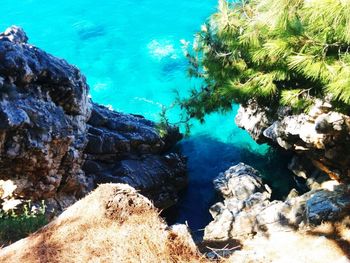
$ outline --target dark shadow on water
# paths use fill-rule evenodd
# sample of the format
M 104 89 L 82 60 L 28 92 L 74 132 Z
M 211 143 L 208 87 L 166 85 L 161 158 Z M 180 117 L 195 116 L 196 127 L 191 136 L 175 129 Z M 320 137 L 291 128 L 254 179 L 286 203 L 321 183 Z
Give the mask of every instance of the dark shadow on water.
M 177 58 L 175 59 L 170 57 L 166 57 L 161 60 L 160 68 L 160 72 L 159 76 L 162 80 L 167 81 L 171 81 L 179 72 L 183 72 L 187 70 L 188 64 L 187 60 L 184 58 Z
M 85 41 L 95 38 L 102 37 L 106 35 L 106 30 L 104 26 L 102 25 L 87 25 L 83 26 L 80 26 L 82 27 L 78 28 L 77 32 L 80 39 L 80 40 Z
M 180 193 L 180 199 L 177 205 L 163 212 L 163 215 L 169 224 L 180 223 L 187 223 L 190 228 L 195 239 L 200 240 L 203 235 L 203 229 L 212 219 L 208 209 L 216 202 L 220 200 L 219 195 L 215 192 L 212 181 L 221 172 L 223 172 L 233 165 L 242 162 L 252 166 L 261 172 L 265 182 L 272 188 L 273 194 L 273 199 L 281 199 L 287 195 L 292 188 L 296 188 L 292 173 L 287 168 L 287 164 L 290 159 L 289 154 L 271 151 L 264 155 L 255 152 L 248 148 L 221 142 L 202 134 L 201 136 L 194 136 L 182 141 L 179 145 L 180 151 L 188 157 L 189 185 L 184 191 Z

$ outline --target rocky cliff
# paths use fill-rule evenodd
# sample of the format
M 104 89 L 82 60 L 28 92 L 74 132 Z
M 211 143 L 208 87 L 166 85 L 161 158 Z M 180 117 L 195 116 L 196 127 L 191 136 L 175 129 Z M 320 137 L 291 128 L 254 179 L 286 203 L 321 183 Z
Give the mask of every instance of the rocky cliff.
M 140 190 L 145 195 L 153 200 L 158 207 L 164 208 L 173 205 L 177 200 L 177 191 L 186 186 L 186 160 L 181 155 L 174 153 L 168 153 L 169 149 L 182 137 L 177 129 L 169 127 L 165 134 L 161 137 L 156 124 L 138 115 L 128 115 L 111 111 L 104 107 L 93 103 L 92 113 L 87 125 L 88 129 L 87 135 L 88 141 L 85 151 L 85 162 L 83 166 L 86 175 L 90 178 L 94 178 L 94 183 L 106 183 L 110 182 L 119 183 L 126 183 Z
M 218 240 L 243 239 L 257 235 L 271 235 L 277 232 L 297 230 L 306 227 L 315 226 L 327 221 L 334 222 L 343 218 L 349 214 L 350 210 L 350 197 L 349 193 L 350 187 L 343 184 L 330 184 L 322 189 L 312 190 L 300 196 L 294 189 L 284 201 L 275 200 L 271 200 L 271 191 L 270 187 L 262 182 L 262 178 L 258 171 L 253 168 L 242 163 L 230 168 L 226 171 L 218 176 L 214 181 L 215 188 L 224 198 L 224 202 L 219 202 L 211 207 L 210 212 L 214 219 L 205 229 L 204 239 L 209 240 Z
M 252 101 L 245 106 L 241 106 L 236 117 L 236 122 L 238 126 L 248 131 L 255 140 L 259 142 L 266 142 L 284 149 L 295 153 L 295 158 L 291 161 L 290 168 L 296 175 L 309 180 L 308 184 L 315 186 L 314 181 L 320 182 L 318 178 L 324 178 L 320 180 L 332 179 L 343 182 L 349 182 L 350 178 L 350 116 L 337 112 L 333 106 L 326 101 L 316 100 L 313 107 L 306 113 L 294 114 L 289 107 L 279 107 L 276 111 L 263 107 Z
M 176 200 L 176 191 L 186 184 L 185 161 L 183 157 L 175 153 L 168 152 L 181 137 L 177 129 L 169 127 L 164 136 L 160 135 L 156 124 L 139 116 L 118 113 L 93 103 L 89 98 L 89 88 L 84 77 L 79 70 L 62 59 L 57 58 L 27 43 L 28 38 L 22 28 L 12 27 L 0 35 L 0 187 L 10 180 L 16 187 L 13 194 L 17 197 L 36 201 L 44 199 L 49 206 L 61 210 L 86 194 L 102 182 L 123 182 L 132 185 L 151 198 L 157 205 L 164 207 L 173 204 Z M 5 189 L 0 189 L 0 197 L 4 197 Z
M 298 262 L 331 262 L 335 259 L 346 263 L 350 257 L 349 251 L 350 245 L 350 231 L 349 224 L 350 203 L 349 186 L 334 181 L 316 190 L 312 190 L 300 196 L 294 188 L 285 200 L 271 200 L 271 188 L 264 183 L 258 171 L 247 165 L 241 163 L 220 174 L 214 181 L 215 188 L 222 196 L 224 200 L 213 205 L 210 210 L 213 220 L 205 229 L 204 236 L 205 242 L 226 244 L 230 242 L 235 242 L 242 245 L 243 249 L 236 251 L 224 248 L 220 251 L 222 255 L 232 255 L 230 262 L 290 262 L 290 260 Z M 290 255 L 290 251 L 294 251 L 295 255 Z

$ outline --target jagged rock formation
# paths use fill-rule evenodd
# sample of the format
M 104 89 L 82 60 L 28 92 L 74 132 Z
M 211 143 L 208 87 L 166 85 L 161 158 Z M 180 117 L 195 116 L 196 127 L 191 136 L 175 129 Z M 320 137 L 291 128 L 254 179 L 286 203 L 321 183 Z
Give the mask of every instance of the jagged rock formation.
M 83 76 L 78 69 L 70 65 L 65 61 L 54 57 L 26 43 L 28 38 L 20 28 L 12 27 L 0 35 L 0 156 L 0 180 L 13 180 L 17 186 L 16 192 L 18 196 L 29 197 L 34 200 L 47 199 L 59 199 L 61 204 L 70 203 L 85 194 L 91 189 L 91 185 L 81 169 L 83 158 L 82 152 L 87 141 L 86 132 L 86 123 L 90 115 L 90 103 L 88 97 L 88 87 Z
M 263 184 L 259 173 L 253 168 L 242 163 L 232 167 L 225 172 L 219 175 L 214 181 L 215 188 L 220 192 L 225 199 L 211 207 L 210 211 L 214 219 L 205 229 L 204 239 L 211 241 L 217 240 L 244 239 L 258 235 L 269 236 L 277 232 L 301 229 L 307 226 L 314 226 L 329 221 L 333 222 L 341 219 L 350 213 L 350 187 L 342 184 L 335 184 L 327 186 L 330 189 L 323 189 L 313 190 L 300 196 L 293 190 L 285 201 L 270 200 L 271 195 L 271 191 L 269 187 Z
M 296 175 L 304 177 L 306 179 L 312 177 L 320 177 L 319 172 L 325 173 L 332 179 L 348 182 L 350 178 L 350 117 L 335 111 L 330 103 L 318 100 L 315 100 L 315 104 L 306 115 L 306 113 L 294 115 L 289 108 L 280 107 L 274 115 L 270 109 L 260 107 L 253 101 L 245 107 L 240 107 L 236 120 L 237 125 L 246 130 L 251 134 L 253 138 L 260 142 L 267 142 L 276 145 L 290 151 L 294 151 L 297 155 L 291 165 L 292 170 Z M 254 126 L 249 121 L 254 120 Z M 317 169 L 319 174 L 314 174 Z M 312 163 L 313 169 L 309 163 Z
M 0 35 L 0 181 L 12 180 L 16 186 L 15 196 L 36 201 L 45 199 L 48 205 L 60 210 L 76 201 L 94 188 L 97 183 L 111 181 L 125 182 L 141 190 L 156 201 L 160 205 L 169 205 L 175 201 L 177 189 L 183 187 L 186 181 L 184 159 L 178 154 L 165 154 L 181 137 L 179 131 L 169 128 L 164 139 L 160 136 L 155 124 L 139 116 L 121 114 L 91 103 L 88 96 L 89 88 L 84 77 L 77 68 L 69 64 L 65 60 L 57 58 L 27 43 L 28 38 L 22 28 L 12 27 Z M 87 161 L 84 167 L 85 172 L 81 169 L 86 157 Z
M 180 139 L 178 131 L 169 128 L 168 132 L 162 139 L 155 124 L 141 116 L 121 114 L 116 112 L 113 112 L 102 106 L 94 104 L 91 117 L 88 123 L 88 143 L 85 150 L 86 156 L 86 161 L 83 167 L 85 172 L 89 177 L 93 177 L 96 183 L 104 183 L 108 182 L 121 183 L 126 183 L 135 187 L 155 202 L 157 206 L 164 208 L 174 204 L 177 199 L 177 191 L 186 185 L 186 163 L 184 158 L 179 155 L 174 153 L 164 154 L 173 143 L 175 137 L 175 142 Z

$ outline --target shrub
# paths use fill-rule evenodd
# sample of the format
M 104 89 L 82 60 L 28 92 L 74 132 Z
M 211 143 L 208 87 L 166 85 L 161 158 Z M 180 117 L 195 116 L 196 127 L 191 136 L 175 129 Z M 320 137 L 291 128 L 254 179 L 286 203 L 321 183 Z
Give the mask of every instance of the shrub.
M 45 206 L 43 202 L 40 207 L 36 208 L 35 206 L 31 205 L 31 201 L 25 203 L 20 211 L 11 210 L 6 212 L 0 209 L 0 242 L 3 244 L 8 244 L 16 241 L 25 237 L 34 232 L 41 227 L 47 224 L 48 222 L 45 216 Z
M 202 87 L 193 89 L 188 97 L 179 100 L 179 104 L 187 112 L 188 116 L 202 120 L 206 114 L 216 111 L 226 111 L 231 109 L 232 103 L 246 104 L 250 99 L 257 100 L 259 104 L 274 107 L 281 105 L 287 105 L 298 111 L 306 110 L 313 102 L 314 98 L 323 98 L 328 97 L 339 110 L 347 112 L 350 104 L 350 1 L 326 0 L 259 0 L 229 2 L 224 0 L 220 0 L 217 13 L 213 14 L 197 34 L 192 47 L 187 49 L 186 55 L 190 63 L 189 75 L 202 79 L 203 83 Z

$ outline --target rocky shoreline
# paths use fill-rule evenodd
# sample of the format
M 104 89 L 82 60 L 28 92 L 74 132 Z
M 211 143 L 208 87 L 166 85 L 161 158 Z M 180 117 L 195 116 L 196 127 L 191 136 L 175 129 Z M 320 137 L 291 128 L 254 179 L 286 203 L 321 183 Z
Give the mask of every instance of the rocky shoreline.
M 294 153 L 288 167 L 295 175 L 303 180 L 308 191 L 301 195 L 293 188 L 285 200 L 271 200 L 272 189 L 263 182 L 261 175 L 254 168 L 242 163 L 235 165 L 219 175 L 214 181 L 214 186 L 224 200 L 213 205 L 210 209 L 213 220 L 205 229 L 204 238 L 205 242 L 231 242 L 235 241 L 246 247 L 243 251 L 222 250 L 220 256 L 227 256 L 232 255 L 232 259 L 238 262 L 244 262 L 249 259 L 255 262 L 264 262 L 269 259 L 267 250 L 259 246 L 261 242 L 267 243 L 274 239 L 287 238 L 298 240 L 303 239 L 308 240 L 312 236 L 319 236 L 328 238 L 337 244 L 337 249 L 344 251 L 345 255 L 341 260 L 347 263 L 348 250 L 350 246 L 346 235 L 340 238 L 340 233 L 346 228 L 350 212 L 350 196 L 349 175 L 350 117 L 335 111 L 329 102 L 317 100 L 308 113 L 294 114 L 289 107 L 280 107 L 275 114 L 270 108 L 260 106 L 253 101 L 244 106 L 241 105 L 235 120 L 238 126 L 246 130 L 259 143 L 267 143 L 274 147 Z M 315 234 L 314 230 L 329 225 L 332 230 L 324 232 L 320 231 Z M 298 246 L 295 240 L 292 246 Z M 276 252 L 278 246 L 274 244 Z M 282 244 L 286 241 L 277 241 Z
M 247 165 L 241 163 L 230 168 L 225 172 L 220 174 L 214 181 L 215 188 L 224 197 L 224 201 L 217 203 L 211 207 L 210 212 L 214 219 L 205 229 L 204 240 L 219 241 L 234 239 L 243 239 L 257 235 L 271 235 L 276 232 L 301 229 L 311 226 L 316 226 L 328 221 L 333 222 L 340 220 L 349 214 L 350 208 L 350 196 L 349 194 L 350 186 L 342 184 L 330 184 L 322 189 L 312 190 L 302 195 L 298 195 L 297 191 L 293 189 L 284 201 L 275 200 L 271 200 L 271 191 L 270 187 L 262 182 L 261 175 L 253 168 Z
M 296 175 L 306 179 L 320 177 L 320 172 L 328 176 L 324 177 L 346 183 L 349 182 L 350 168 L 350 159 L 349 155 L 350 143 L 350 116 L 337 112 L 327 99 L 323 100 L 315 99 L 314 106 L 306 113 L 294 114 L 290 107 L 281 106 L 276 110 L 273 111 L 266 107 L 261 107 L 254 101 L 250 101 L 247 105 L 241 106 L 235 120 L 237 125 L 245 130 L 259 143 L 268 143 L 294 153 L 296 155 L 291 162 L 290 168 Z
M 51 211 L 61 212 L 101 184 L 109 183 L 126 184 L 133 187 L 151 200 L 159 208 L 167 208 L 177 202 L 179 191 L 187 185 L 186 158 L 171 150 L 182 137 L 177 127 L 160 128 L 157 124 L 138 115 L 120 113 L 92 102 L 89 96 L 89 89 L 85 78 L 77 68 L 27 43 L 28 38 L 21 28 L 13 26 L 0 35 L 0 198 L 3 206 L 15 199 L 31 199 L 34 203 L 43 200 Z M 258 171 L 244 163 L 237 164 L 218 176 L 214 181 L 215 188 L 225 199 L 213 205 L 210 210 L 213 220 L 205 229 L 204 242 L 214 242 L 245 241 L 260 236 L 273 236 L 278 233 L 292 231 L 297 232 L 329 222 L 337 222 L 350 214 L 350 188 L 348 184 L 350 172 L 350 117 L 335 111 L 329 102 L 317 100 L 309 113 L 293 114 L 289 107 L 280 107 L 275 114 L 268 108 L 263 108 L 253 101 L 241 107 L 236 118 L 238 126 L 247 130 L 258 143 L 267 142 L 275 147 L 279 147 L 294 153 L 289 166 L 295 175 L 304 179 L 309 191 L 300 195 L 294 188 L 285 200 L 271 200 L 271 187 L 264 183 Z M 13 185 L 10 194 L 5 188 L 9 181 Z M 186 238 L 191 239 L 185 227 Z
M 30 199 L 35 202 L 43 200 L 51 210 L 61 211 L 88 193 L 100 183 L 110 182 L 119 183 L 127 183 L 139 190 L 163 209 L 177 202 L 177 191 L 186 186 L 186 161 L 184 157 L 170 150 L 182 137 L 177 128 L 169 127 L 161 133 L 156 123 L 147 120 L 141 116 L 119 113 L 94 103 L 89 99 L 89 88 L 84 77 L 79 70 L 62 59 L 57 58 L 27 43 L 28 38 L 21 28 L 13 26 L 0 35 L 0 181 L 4 186 L 10 179 L 15 186 L 13 196 L 3 194 L 2 199 L 9 202 L 11 198 Z

